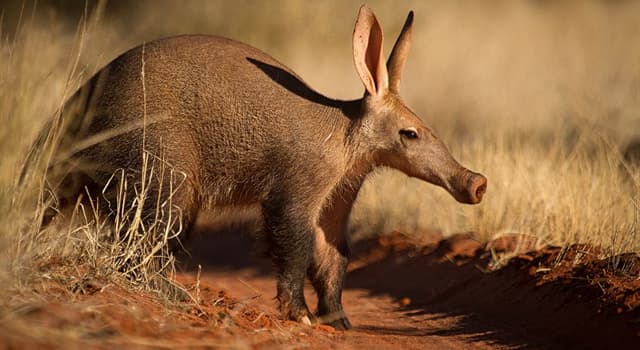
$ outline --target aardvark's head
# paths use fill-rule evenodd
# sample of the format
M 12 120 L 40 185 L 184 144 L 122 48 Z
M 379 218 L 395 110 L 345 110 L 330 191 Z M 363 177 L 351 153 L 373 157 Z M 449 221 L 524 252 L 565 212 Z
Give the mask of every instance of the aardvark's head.
M 353 46 L 355 66 L 366 90 L 362 103 L 360 129 L 366 142 L 375 145 L 377 162 L 400 170 L 409 175 L 445 188 L 455 199 L 463 203 L 475 204 L 481 201 L 487 186 L 487 180 L 483 175 L 470 171 L 459 164 L 451 155 L 446 147 L 430 128 L 423 123 L 403 102 L 399 95 L 399 87 L 402 70 L 410 47 L 413 18 L 413 12 L 409 13 L 408 17 L 386 65 L 384 63 L 382 30 L 373 12 L 364 5 L 360 10 L 354 31 Z

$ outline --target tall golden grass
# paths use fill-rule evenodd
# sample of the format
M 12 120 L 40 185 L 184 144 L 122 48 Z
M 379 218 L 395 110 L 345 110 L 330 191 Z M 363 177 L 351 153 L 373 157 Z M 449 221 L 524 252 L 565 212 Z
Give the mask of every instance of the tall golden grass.
M 484 240 L 506 233 L 534 234 L 542 243 L 565 244 L 580 242 L 598 244 L 613 254 L 623 251 L 640 252 L 638 221 L 640 213 L 640 171 L 622 159 L 622 149 L 640 133 L 640 48 L 635 41 L 640 35 L 640 4 L 635 2 L 439 1 L 394 2 L 370 1 L 386 32 L 387 53 L 409 9 L 416 10 L 414 40 L 402 87 L 407 103 L 435 129 L 461 163 L 488 176 L 490 187 L 483 203 L 475 207 L 459 205 L 442 190 L 391 171 L 380 171 L 369 180 L 360 195 L 352 217 L 352 231 L 357 235 L 382 233 L 397 229 L 413 232 L 440 230 L 446 234 L 471 230 Z M 273 2 L 227 1 L 142 1 L 128 7 L 120 3 L 92 2 L 83 19 L 69 17 L 46 5 L 8 4 L 1 27 L 0 62 L 0 200 L 0 245 L 11 254 L 14 266 L 28 266 L 28 259 L 66 246 L 45 244 L 52 241 L 67 242 L 69 231 L 56 234 L 38 231 L 38 200 L 43 194 L 42 176 L 35 175 L 31 183 L 17 186 L 18 171 L 39 130 L 82 82 L 123 51 L 148 40 L 181 33 L 209 33 L 231 37 L 263 49 L 298 72 L 314 89 L 336 98 L 358 98 L 363 90 L 354 71 L 351 56 L 351 33 L 359 1 L 311 3 L 287 0 Z M 103 252 L 91 238 L 76 248 L 84 252 Z M 78 237 L 95 235 L 95 228 L 70 229 Z

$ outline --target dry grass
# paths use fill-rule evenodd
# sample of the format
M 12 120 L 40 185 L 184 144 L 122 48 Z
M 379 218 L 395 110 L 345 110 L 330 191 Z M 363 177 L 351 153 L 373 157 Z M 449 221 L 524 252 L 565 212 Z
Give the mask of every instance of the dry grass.
M 483 239 L 514 232 L 536 235 L 544 243 L 565 244 L 579 242 L 599 244 L 613 254 L 623 251 L 640 252 L 640 171 L 622 160 L 621 150 L 636 136 L 640 122 L 640 49 L 634 39 L 640 36 L 640 4 L 633 2 L 472 2 L 417 2 L 413 4 L 375 1 L 371 4 L 385 27 L 388 51 L 409 8 L 416 10 L 416 32 L 402 88 L 408 102 L 437 131 L 462 163 L 488 176 L 490 188 L 482 205 L 472 207 L 459 205 L 443 191 L 391 171 L 381 171 L 365 185 L 351 219 L 355 235 L 385 232 L 398 228 L 417 233 L 435 229 L 448 233 L 474 231 Z M 0 247 L 8 269 L 0 269 L 1 280 L 19 275 L 15 287 L 22 288 L 42 276 L 32 264 L 40 258 L 63 257 L 67 263 L 88 265 L 106 275 L 136 267 L 128 265 L 131 253 L 142 258 L 139 262 L 157 267 L 152 261 L 166 252 L 163 243 L 176 232 L 167 231 L 169 217 L 149 236 L 160 237 L 160 245 L 141 244 L 146 240 L 127 241 L 140 232 L 138 223 L 122 225 L 115 232 L 104 233 L 104 222 L 86 206 L 77 212 L 83 225 L 38 231 L 44 196 L 41 170 L 36 169 L 29 182 L 16 186 L 20 165 L 42 125 L 83 81 L 122 51 L 144 41 L 172 34 L 200 32 L 229 36 L 261 48 L 291 66 L 316 89 L 332 97 L 355 98 L 363 91 L 352 67 L 350 34 L 359 2 L 351 1 L 313 6 L 295 1 L 270 2 L 266 5 L 248 1 L 192 1 L 180 5 L 170 1 L 143 1 L 126 10 L 120 3 L 110 7 L 99 1 L 88 21 L 63 16 L 44 5 L 32 10 L 29 5 L 20 17 L 20 5 L 9 4 L 1 27 L 0 60 L 0 183 Z M 144 285 L 158 277 L 157 270 L 143 269 L 128 272 Z M 140 198 L 122 198 L 122 212 L 139 209 L 145 197 L 142 190 Z M 161 161 L 146 169 L 157 175 Z M 106 234 L 115 238 L 107 243 L 99 237 Z
M 519 232 L 538 236 L 542 243 L 565 244 L 575 242 L 593 243 L 608 248 L 610 253 L 640 250 L 639 220 L 640 214 L 640 176 L 637 166 L 624 162 L 621 154 L 626 146 L 638 137 L 640 98 L 640 50 L 632 39 L 639 34 L 640 5 L 630 2 L 611 4 L 588 2 L 539 3 L 498 1 L 483 5 L 467 3 L 443 5 L 418 24 L 428 26 L 416 35 L 424 46 L 415 50 L 407 69 L 417 71 L 406 79 L 405 90 L 410 102 L 436 129 L 462 163 L 485 174 L 489 180 L 489 188 L 483 204 L 474 208 L 459 206 L 443 192 L 396 174 L 380 176 L 365 189 L 354 219 L 379 226 L 383 232 L 399 226 L 420 231 L 434 227 L 446 232 L 476 231 L 483 240 L 506 233 Z M 389 206 L 379 203 L 404 203 Z
M 80 201 L 68 215 L 69 221 L 56 221 L 44 228 L 39 227 L 47 208 L 55 205 L 56 199 L 47 191 L 50 185 L 45 182 L 45 168 L 55 172 L 56 162 L 64 162 L 57 155 L 65 153 L 60 143 L 64 122 L 69 117 L 56 112 L 87 76 L 97 70 L 86 61 L 99 62 L 98 53 L 88 54 L 86 45 L 92 37 L 108 35 L 109 29 L 100 30 L 97 25 L 102 7 L 97 6 L 90 17 L 86 10 L 74 32 L 68 32 L 61 26 L 46 31 L 41 25 L 35 11 L 26 22 L 21 22 L 25 14 L 21 14 L 13 37 L 5 37 L 0 52 L 3 65 L 0 77 L 0 117 L 6 127 L 2 132 L 2 157 L 4 166 L 0 178 L 1 208 L 4 214 L 0 219 L 2 259 L 1 278 L 9 283 L 0 291 L 3 295 L 3 320 L 11 319 L 15 306 L 32 302 L 50 283 L 67 289 L 72 294 L 78 292 L 76 280 L 106 280 L 138 290 L 152 292 L 166 301 L 190 296 L 184 287 L 174 281 L 174 259 L 169 250 L 168 242 L 180 233 L 180 221 L 170 195 L 164 203 L 152 203 L 156 206 L 155 219 L 152 224 L 145 226 L 142 209 L 151 196 L 149 192 L 161 187 L 174 192 L 184 179 L 176 173 L 161 159 L 143 150 L 143 166 L 138 180 L 133 182 L 120 173 L 114 174 L 109 186 L 115 187 L 120 195 L 109 218 L 103 215 L 105 211 L 98 207 L 104 202 L 91 199 Z M 35 148 L 29 146 L 46 120 L 50 122 L 48 132 L 40 135 Z M 43 43 L 61 36 L 61 46 L 52 45 L 42 50 Z M 50 64 L 33 65 L 44 57 L 51 59 Z M 163 187 L 162 181 L 167 178 L 175 180 Z M 19 170 L 23 164 L 27 164 L 24 174 Z M 23 142 L 23 135 L 29 135 L 30 141 Z M 126 193 L 136 193 L 128 198 Z

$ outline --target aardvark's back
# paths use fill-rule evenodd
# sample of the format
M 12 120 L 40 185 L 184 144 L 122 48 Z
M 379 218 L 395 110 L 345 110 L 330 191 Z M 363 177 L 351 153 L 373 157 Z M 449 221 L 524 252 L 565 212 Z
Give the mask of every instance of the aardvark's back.
M 241 43 L 214 36 L 181 36 L 148 43 L 130 51 L 116 59 L 90 81 L 93 91 L 88 97 L 94 106 L 93 111 L 83 117 L 88 133 L 75 137 L 86 138 L 86 134 L 108 139 L 78 152 L 75 157 L 99 186 L 103 186 L 117 169 L 140 170 L 142 161 L 143 125 L 145 150 L 162 159 L 175 170 L 182 172 L 199 193 L 193 195 L 214 204 L 239 204 L 258 201 L 267 194 L 275 176 L 294 176 L 285 172 L 292 170 L 312 177 L 317 165 L 305 170 L 300 155 L 325 159 L 330 152 L 312 136 L 327 126 L 315 106 L 321 104 L 326 106 L 334 103 L 311 90 L 288 69 L 263 52 Z M 337 152 L 332 161 L 323 165 L 334 166 L 341 162 Z M 101 171 L 92 171 L 97 166 Z

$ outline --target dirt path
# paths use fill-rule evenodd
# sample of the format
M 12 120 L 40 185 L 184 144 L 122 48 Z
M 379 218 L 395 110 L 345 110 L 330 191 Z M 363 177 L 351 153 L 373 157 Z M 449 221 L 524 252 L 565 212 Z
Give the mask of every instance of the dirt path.
M 403 309 L 389 296 L 371 296 L 367 290 L 348 288 L 343 296 L 347 311 L 354 328 L 347 332 L 334 332 L 324 329 L 315 330 L 307 340 L 300 338 L 298 346 L 321 347 L 351 349 L 490 349 L 510 348 L 507 346 L 497 346 L 481 338 L 482 334 L 447 334 L 449 330 L 456 329 L 462 322 L 463 316 L 453 316 L 442 313 L 419 315 Z M 272 277 L 263 275 L 256 276 L 256 269 L 244 269 L 239 271 L 220 271 L 205 273 L 201 282 L 212 287 L 225 290 L 251 307 L 271 315 L 277 314 L 273 297 L 275 290 L 275 282 Z M 316 300 L 310 290 L 306 297 L 312 306 Z
M 321 328 L 302 334 L 289 344 L 293 347 L 364 349 L 504 349 L 625 348 L 640 343 L 638 328 L 612 311 L 599 308 L 597 298 L 591 300 L 587 289 L 578 290 L 566 285 L 539 285 L 518 267 L 507 268 L 495 273 L 484 273 L 474 254 L 481 245 L 465 236 L 460 239 L 433 246 L 428 252 L 411 250 L 411 245 L 391 243 L 387 247 L 363 246 L 356 247 L 356 258 L 350 267 L 343 299 L 345 310 L 355 328 L 346 332 L 337 332 Z M 268 260 L 252 257 L 250 243 L 236 234 L 221 233 L 204 241 L 195 241 L 191 263 L 203 265 L 202 283 L 216 289 L 221 289 L 262 314 L 277 317 L 275 297 L 275 280 L 270 271 Z M 315 305 L 315 297 L 309 284 L 306 289 L 309 306 Z
M 365 269 L 350 272 L 354 281 L 349 285 L 349 278 L 343 294 L 343 304 L 354 328 L 346 332 L 338 332 L 325 328 L 315 330 L 307 336 L 297 339 L 298 343 L 294 347 L 361 349 L 499 349 L 513 348 L 510 344 L 498 344 L 489 336 L 497 331 L 486 326 L 484 320 L 476 320 L 470 332 L 460 331 L 470 323 L 468 315 L 459 315 L 443 312 L 424 313 L 410 307 L 411 301 L 357 286 L 371 277 L 374 284 L 377 280 L 382 288 L 389 282 L 398 280 L 381 276 L 375 276 L 377 272 Z M 199 263 L 202 267 L 201 284 L 224 291 L 250 308 L 254 308 L 265 315 L 277 315 L 275 297 L 276 283 L 267 260 L 256 256 L 255 252 L 260 250 L 253 245 L 250 240 L 231 232 L 222 232 L 213 237 L 197 237 L 191 248 L 190 270 Z M 307 303 L 312 307 L 317 300 L 308 283 L 305 288 Z M 196 276 L 191 272 L 182 276 L 191 280 Z M 409 285 L 416 282 L 408 280 Z M 363 261 L 359 264 L 367 264 Z
M 493 272 L 486 271 L 492 261 L 487 249 L 498 255 L 515 241 L 491 242 L 489 249 L 467 235 L 457 235 L 444 240 L 436 236 L 429 242 L 416 242 L 401 234 L 356 243 L 343 295 L 343 304 L 354 328 L 344 333 L 325 326 L 310 327 L 279 319 L 274 298 L 276 289 L 270 261 L 255 254 L 262 250 L 236 230 L 220 231 L 216 233 L 194 237 L 189 248 L 191 257 L 183 257 L 178 280 L 191 292 L 191 297 L 180 301 L 163 301 L 147 293 L 139 293 L 64 264 L 57 266 L 68 272 L 62 280 L 45 282 L 36 300 L 23 303 L 13 314 L 0 316 L 0 349 L 111 349 L 115 348 L 228 349 L 617 349 L 637 349 L 640 342 L 640 260 L 638 254 L 624 254 L 600 261 L 584 244 L 564 249 L 549 247 L 516 256 L 505 266 Z M 316 303 L 312 288 L 306 286 L 307 301 L 311 307 Z M 198 264 L 202 267 L 198 280 Z

